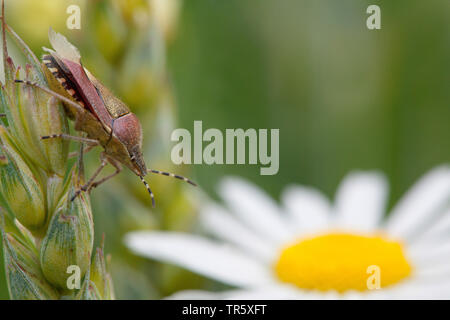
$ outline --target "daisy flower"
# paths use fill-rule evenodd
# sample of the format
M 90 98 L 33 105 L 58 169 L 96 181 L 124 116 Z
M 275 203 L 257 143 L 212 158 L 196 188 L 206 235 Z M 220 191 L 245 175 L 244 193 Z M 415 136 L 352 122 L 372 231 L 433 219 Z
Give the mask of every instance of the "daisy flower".
M 173 297 L 187 299 L 407 299 L 450 299 L 450 166 L 440 166 L 426 174 L 405 194 L 384 219 L 388 188 L 385 176 L 376 172 L 353 172 L 346 176 L 338 188 L 333 205 L 317 190 L 302 186 L 288 186 L 282 193 L 280 206 L 257 187 L 239 178 L 227 178 L 220 183 L 219 193 L 223 198 L 226 208 L 210 202 L 201 209 L 199 218 L 203 228 L 215 238 L 172 232 L 134 232 L 127 235 L 125 241 L 128 247 L 138 255 L 174 264 L 237 288 L 221 292 L 193 290 L 176 293 Z

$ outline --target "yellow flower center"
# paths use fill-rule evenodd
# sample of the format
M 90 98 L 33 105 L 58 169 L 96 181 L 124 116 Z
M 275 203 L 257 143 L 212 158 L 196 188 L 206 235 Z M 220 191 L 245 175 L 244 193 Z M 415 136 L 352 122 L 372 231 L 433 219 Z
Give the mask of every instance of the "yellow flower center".
M 286 248 L 282 251 L 278 261 L 275 266 L 275 272 L 281 281 L 294 284 L 300 288 L 322 290 L 320 291 L 334 290 L 341 292 L 349 290 L 357 290 L 362 291 L 370 289 L 381 288 L 394 284 L 407 277 L 411 272 L 411 267 L 406 258 L 401 243 L 378 236 L 366 236 L 343 233 L 329 233 L 300 241 Z

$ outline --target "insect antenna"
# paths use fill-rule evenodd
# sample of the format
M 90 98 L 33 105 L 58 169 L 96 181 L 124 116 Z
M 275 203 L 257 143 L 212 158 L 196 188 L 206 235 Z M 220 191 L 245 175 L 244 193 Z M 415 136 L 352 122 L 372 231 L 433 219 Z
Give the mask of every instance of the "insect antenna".
M 198 185 L 189 179 L 180 175 L 175 174 L 167 172 L 152 169 L 148 169 L 148 172 L 156 174 L 164 175 L 165 176 L 169 176 L 178 179 L 182 180 L 194 186 L 196 186 Z
M 139 176 L 141 180 L 145 186 L 150 195 L 150 196 L 152 200 L 152 206 L 154 209 L 155 205 L 155 202 L 154 195 L 150 188 L 150 187 L 146 181 L 145 182 L 144 177 L 140 176 Z

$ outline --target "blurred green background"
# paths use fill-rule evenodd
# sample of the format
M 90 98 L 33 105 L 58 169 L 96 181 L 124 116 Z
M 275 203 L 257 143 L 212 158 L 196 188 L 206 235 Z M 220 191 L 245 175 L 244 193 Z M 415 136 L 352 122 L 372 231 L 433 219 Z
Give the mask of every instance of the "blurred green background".
M 48 46 L 47 31 L 49 26 L 66 35 L 81 51 L 84 65 L 125 101 L 140 118 L 144 128 L 145 154 L 151 167 L 185 174 L 197 181 L 202 190 L 213 196 L 218 180 L 227 175 L 237 175 L 250 179 L 277 199 L 284 186 L 293 183 L 311 185 L 325 192 L 331 199 L 341 178 L 353 169 L 377 169 L 387 173 L 391 186 L 391 205 L 425 171 L 450 159 L 450 2 L 446 0 L 413 1 L 305 0 L 130 0 L 61 1 L 45 0 L 6 0 L 8 22 L 39 56 L 43 46 Z M 140 229 L 196 230 L 195 216 L 198 205 L 198 191 L 164 177 L 151 177 L 150 182 L 157 199 L 157 208 L 152 211 L 145 189 L 131 172 L 125 173 L 92 193 L 97 244 L 104 232 L 106 239 L 106 250 L 112 257 L 112 273 L 118 298 L 143 299 L 159 298 L 182 288 L 214 288 L 220 285 L 178 268 L 142 259 L 130 254 L 121 244 L 124 232 Z M 193 120 L 202 120 L 204 128 L 276 128 L 280 128 L 280 170 L 275 176 L 259 176 L 259 166 L 241 165 L 208 165 L 174 166 L 170 159 L 172 129 L 180 127 L 193 131 Z M 69 30 L 65 27 L 68 4 L 79 4 L 81 8 L 81 30 Z M 368 30 L 366 9 L 371 3 L 381 6 L 382 30 Z M 8 298 L 2 266 L 0 266 L 0 298 Z M 98 151 L 86 157 L 89 173 L 98 163 Z M 20 54 L 16 54 L 16 62 L 21 62 Z

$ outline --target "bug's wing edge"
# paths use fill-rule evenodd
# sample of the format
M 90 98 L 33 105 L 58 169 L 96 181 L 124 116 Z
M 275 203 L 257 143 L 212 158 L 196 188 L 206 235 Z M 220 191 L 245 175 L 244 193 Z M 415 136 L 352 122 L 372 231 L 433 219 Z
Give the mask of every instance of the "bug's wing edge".
M 81 56 L 77 48 L 68 41 L 66 37 L 61 34 L 56 32 L 50 27 L 48 35 L 49 36 L 49 40 L 54 50 L 49 49 L 44 47 L 43 49 L 50 53 L 56 53 L 62 58 L 76 62 L 80 64 Z

